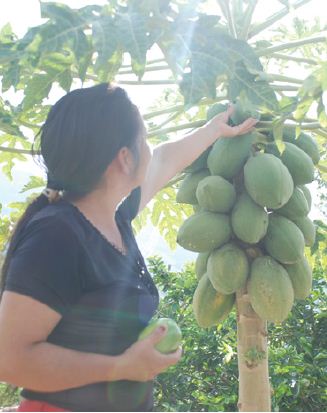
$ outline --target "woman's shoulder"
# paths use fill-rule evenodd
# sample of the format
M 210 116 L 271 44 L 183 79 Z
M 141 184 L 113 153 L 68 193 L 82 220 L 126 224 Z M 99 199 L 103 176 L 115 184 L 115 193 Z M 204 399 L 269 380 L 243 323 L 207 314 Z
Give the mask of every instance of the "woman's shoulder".
M 30 234 L 36 231 L 38 232 L 42 231 L 43 236 L 50 233 L 54 237 L 58 233 L 65 234 L 66 237 L 73 237 L 77 239 L 82 239 L 83 235 L 82 221 L 80 219 L 73 206 L 66 201 L 62 200 L 55 203 L 50 204 L 38 211 L 28 222 L 25 228 L 25 233 Z

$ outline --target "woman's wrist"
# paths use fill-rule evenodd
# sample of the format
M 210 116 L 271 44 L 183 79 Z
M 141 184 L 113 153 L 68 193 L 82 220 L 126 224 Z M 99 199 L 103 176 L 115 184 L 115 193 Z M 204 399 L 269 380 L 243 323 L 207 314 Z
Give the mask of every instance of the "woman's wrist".
M 104 381 L 114 381 L 123 380 L 124 378 L 123 356 L 123 354 L 115 356 L 104 356 L 106 357 L 106 361 L 104 364 L 104 372 L 103 370 L 104 377 Z
M 213 144 L 215 141 L 221 137 L 221 134 L 219 130 L 216 125 L 212 124 L 210 120 L 209 122 L 202 126 L 198 129 L 198 133 L 202 135 L 208 142 L 209 140 L 209 145 Z

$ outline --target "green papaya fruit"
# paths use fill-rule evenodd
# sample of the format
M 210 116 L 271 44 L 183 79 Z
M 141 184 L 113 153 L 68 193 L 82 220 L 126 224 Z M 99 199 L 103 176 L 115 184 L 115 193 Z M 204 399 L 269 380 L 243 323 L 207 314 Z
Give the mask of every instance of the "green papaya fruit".
M 194 204 L 198 203 L 196 196 L 196 189 L 200 181 L 207 176 L 211 174 L 208 169 L 202 169 L 198 171 L 187 175 L 186 175 L 180 185 L 176 195 L 176 202 L 181 203 Z
M 294 144 L 305 152 L 312 160 L 314 164 L 318 164 L 320 157 L 319 149 L 317 144 L 313 137 L 308 134 L 301 132 L 296 138 L 295 128 L 283 134 L 283 140 L 290 143 Z
M 268 226 L 268 214 L 264 208 L 254 202 L 250 196 L 245 191 L 239 197 L 232 211 L 231 218 L 231 223 L 233 231 L 237 238 L 247 243 L 254 244 L 258 243 L 266 234 Z
M 200 327 L 205 328 L 211 327 L 220 323 L 226 318 L 232 309 L 235 301 L 235 294 L 228 295 L 224 295 L 216 291 L 213 287 L 208 277 L 207 273 L 205 273 L 200 280 L 193 296 L 193 301 L 192 303 L 194 315 L 197 322 Z
M 196 252 L 207 252 L 219 247 L 225 243 L 228 242 L 231 236 L 231 228 L 228 216 L 224 214 L 214 213 L 206 211 L 200 211 L 186 219 L 178 230 L 177 239 L 177 243 L 185 249 Z
M 234 111 L 231 116 L 231 119 L 234 125 L 238 125 L 242 123 L 247 119 L 251 117 L 259 120 L 260 118 L 260 114 L 258 110 L 254 107 L 253 103 L 249 102 L 250 101 L 245 102 L 241 102 L 239 99 L 234 105 Z
M 292 195 L 288 202 L 282 207 L 277 210 L 278 214 L 282 215 L 292 220 L 294 218 L 298 218 L 306 216 L 309 212 L 309 208 L 307 200 L 303 192 L 299 187 L 295 187 Z
M 270 256 L 257 257 L 252 263 L 248 286 L 248 290 L 251 306 L 261 319 L 273 322 L 281 322 L 286 319 L 292 307 L 294 300 L 294 293 L 291 280 L 285 268 L 276 261 Z
M 301 149 L 295 145 L 289 142 L 285 142 L 285 150 L 280 154 L 277 145 L 273 144 L 268 144 L 266 147 L 266 152 L 270 153 L 280 158 L 283 163 L 288 169 L 291 175 L 296 186 L 306 184 L 312 182 L 314 179 L 314 165 L 311 158 Z
M 223 178 L 219 176 L 207 176 L 199 182 L 196 191 L 196 197 L 199 204 L 203 209 L 213 212 L 228 212 L 232 207 L 236 199 L 236 193 L 233 185 L 229 182 Z
M 307 217 L 300 217 L 292 220 L 301 231 L 304 237 L 305 243 L 305 245 L 311 247 L 313 246 L 315 242 L 316 232 L 316 228 L 313 222 Z
M 288 219 L 275 213 L 271 213 L 269 216 L 269 221 L 267 233 L 264 239 L 264 245 L 267 252 L 275 259 L 284 264 L 292 264 L 301 259 L 304 254 L 304 248 L 305 244 L 303 235 L 299 228 L 294 223 Z
M 302 191 L 304 195 L 306 198 L 308 204 L 309 210 L 310 212 L 312 204 L 312 199 L 310 191 L 305 185 L 299 185 L 299 187 Z
M 284 266 L 291 280 L 294 292 L 295 299 L 303 300 L 310 294 L 312 286 L 312 270 L 306 258 L 303 256 L 301 260 L 293 264 L 285 265 Z
M 204 151 L 203 151 L 201 155 L 197 158 L 189 165 L 185 168 L 184 168 L 183 172 L 189 173 L 193 173 L 207 168 L 207 159 L 210 152 L 212 148 L 212 145 L 209 147 Z
M 208 121 L 210 120 L 217 115 L 224 112 L 228 109 L 228 105 L 226 102 L 225 104 L 221 103 L 215 103 L 208 108 L 207 112 L 207 116 L 206 116 Z
M 243 250 L 233 243 L 228 243 L 210 253 L 207 265 L 207 273 L 213 287 L 219 292 L 223 294 L 232 294 L 244 286 L 246 282 L 249 272 L 249 265 L 247 257 Z
M 166 332 L 162 339 L 161 339 L 159 343 L 155 344 L 155 348 L 162 353 L 167 354 L 173 352 L 177 350 L 181 343 L 182 335 L 181 331 L 179 327 L 175 321 L 169 318 L 160 318 L 150 322 L 147 327 L 145 327 L 139 335 L 138 340 L 144 339 L 150 335 L 155 330 L 161 326 L 166 327 Z
M 275 155 L 259 153 L 258 154 L 249 158 L 244 167 L 244 182 L 247 192 L 256 203 L 260 206 L 275 209 L 279 208 L 286 204 L 292 195 L 294 186 L 292 178 L 287 168 Z
M 207 262 L 210 254 L 210 250 L 209 252 L 199 253 L 196 259 L 195 264 L 195 272 L 198 280 L 200 280 L 202 277 L 205 272 L 206 274 L 207 268 Z
M 251 153 L 251 149 L 255 139 L 255 135 L 253 133 L 249 133 L 233 138 L 219 138 L 214 144 L 208 156 L 207 163 L 209 169 L 212 175 L 217 175 L 229 180 L 239 173 Z

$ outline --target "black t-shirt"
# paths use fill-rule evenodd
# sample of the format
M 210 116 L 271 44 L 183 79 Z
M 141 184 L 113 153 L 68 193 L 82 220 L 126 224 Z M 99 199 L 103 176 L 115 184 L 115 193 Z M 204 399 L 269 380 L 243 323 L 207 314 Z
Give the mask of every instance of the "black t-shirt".
M 10 262 L 5 289 L 30 296 L 54 309 L 63 316 L 46 340 L 51 343 L 76 350 L 101 354 L 114 355 L 120 354 L 136 341 L 140 332 L 154 315 L 158 307 L 159 295 L 136 243 L 131 224 L 132 219 L 136 216 L 139 206 L 141 188 L 137 187 L 131 193 L 117 208 L 115 217 L 127 250 L 127 255 L 123 254 L 110 243 L 74 205 L 64 200 L 51 204 L 35 214 L 28 224 Z M 153 381 L 145 382 L 122 380 L 113 382 L 102 382 L 57 392 L 37 392 L 24 388 L 20 394 L 25 398 L 44 401 L 72 411 L 150 411 L 153 407 Z

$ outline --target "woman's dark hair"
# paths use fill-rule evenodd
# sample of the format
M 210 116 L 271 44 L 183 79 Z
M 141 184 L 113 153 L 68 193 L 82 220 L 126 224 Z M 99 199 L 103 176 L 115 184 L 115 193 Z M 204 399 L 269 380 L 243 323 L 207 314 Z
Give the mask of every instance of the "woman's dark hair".
M 48 176 L 48 181 L 56 182 L 54 188 L 63 190 L 63 198 L 71 200 L 77 200 L 93 190 L 101 183 L 104 172 L 122 147 L 126 146 L 133 152 L 136 170 L 139 164 L 138 139 L 143 127 L 142 119 L 137 107 L 132 103 L 125 90 L 119 86 L 104 83 L 91 87 L 74 90 L 62 97 L 51 109 L 44 124 L 41 128 L 34 141 L 32 152 L 36 156 L 35 147 L 40 137 L 39 147 Z M 1 299 L 5 286 L 6 276 L 11 258 L 19 242 L 23 230 L 29 221 L 36 213 L 49 204 L 48 199 L 43 193 L 29 204 L 24 213 L 15 226 L 11 237 L 1 273 L 0 294 Z

